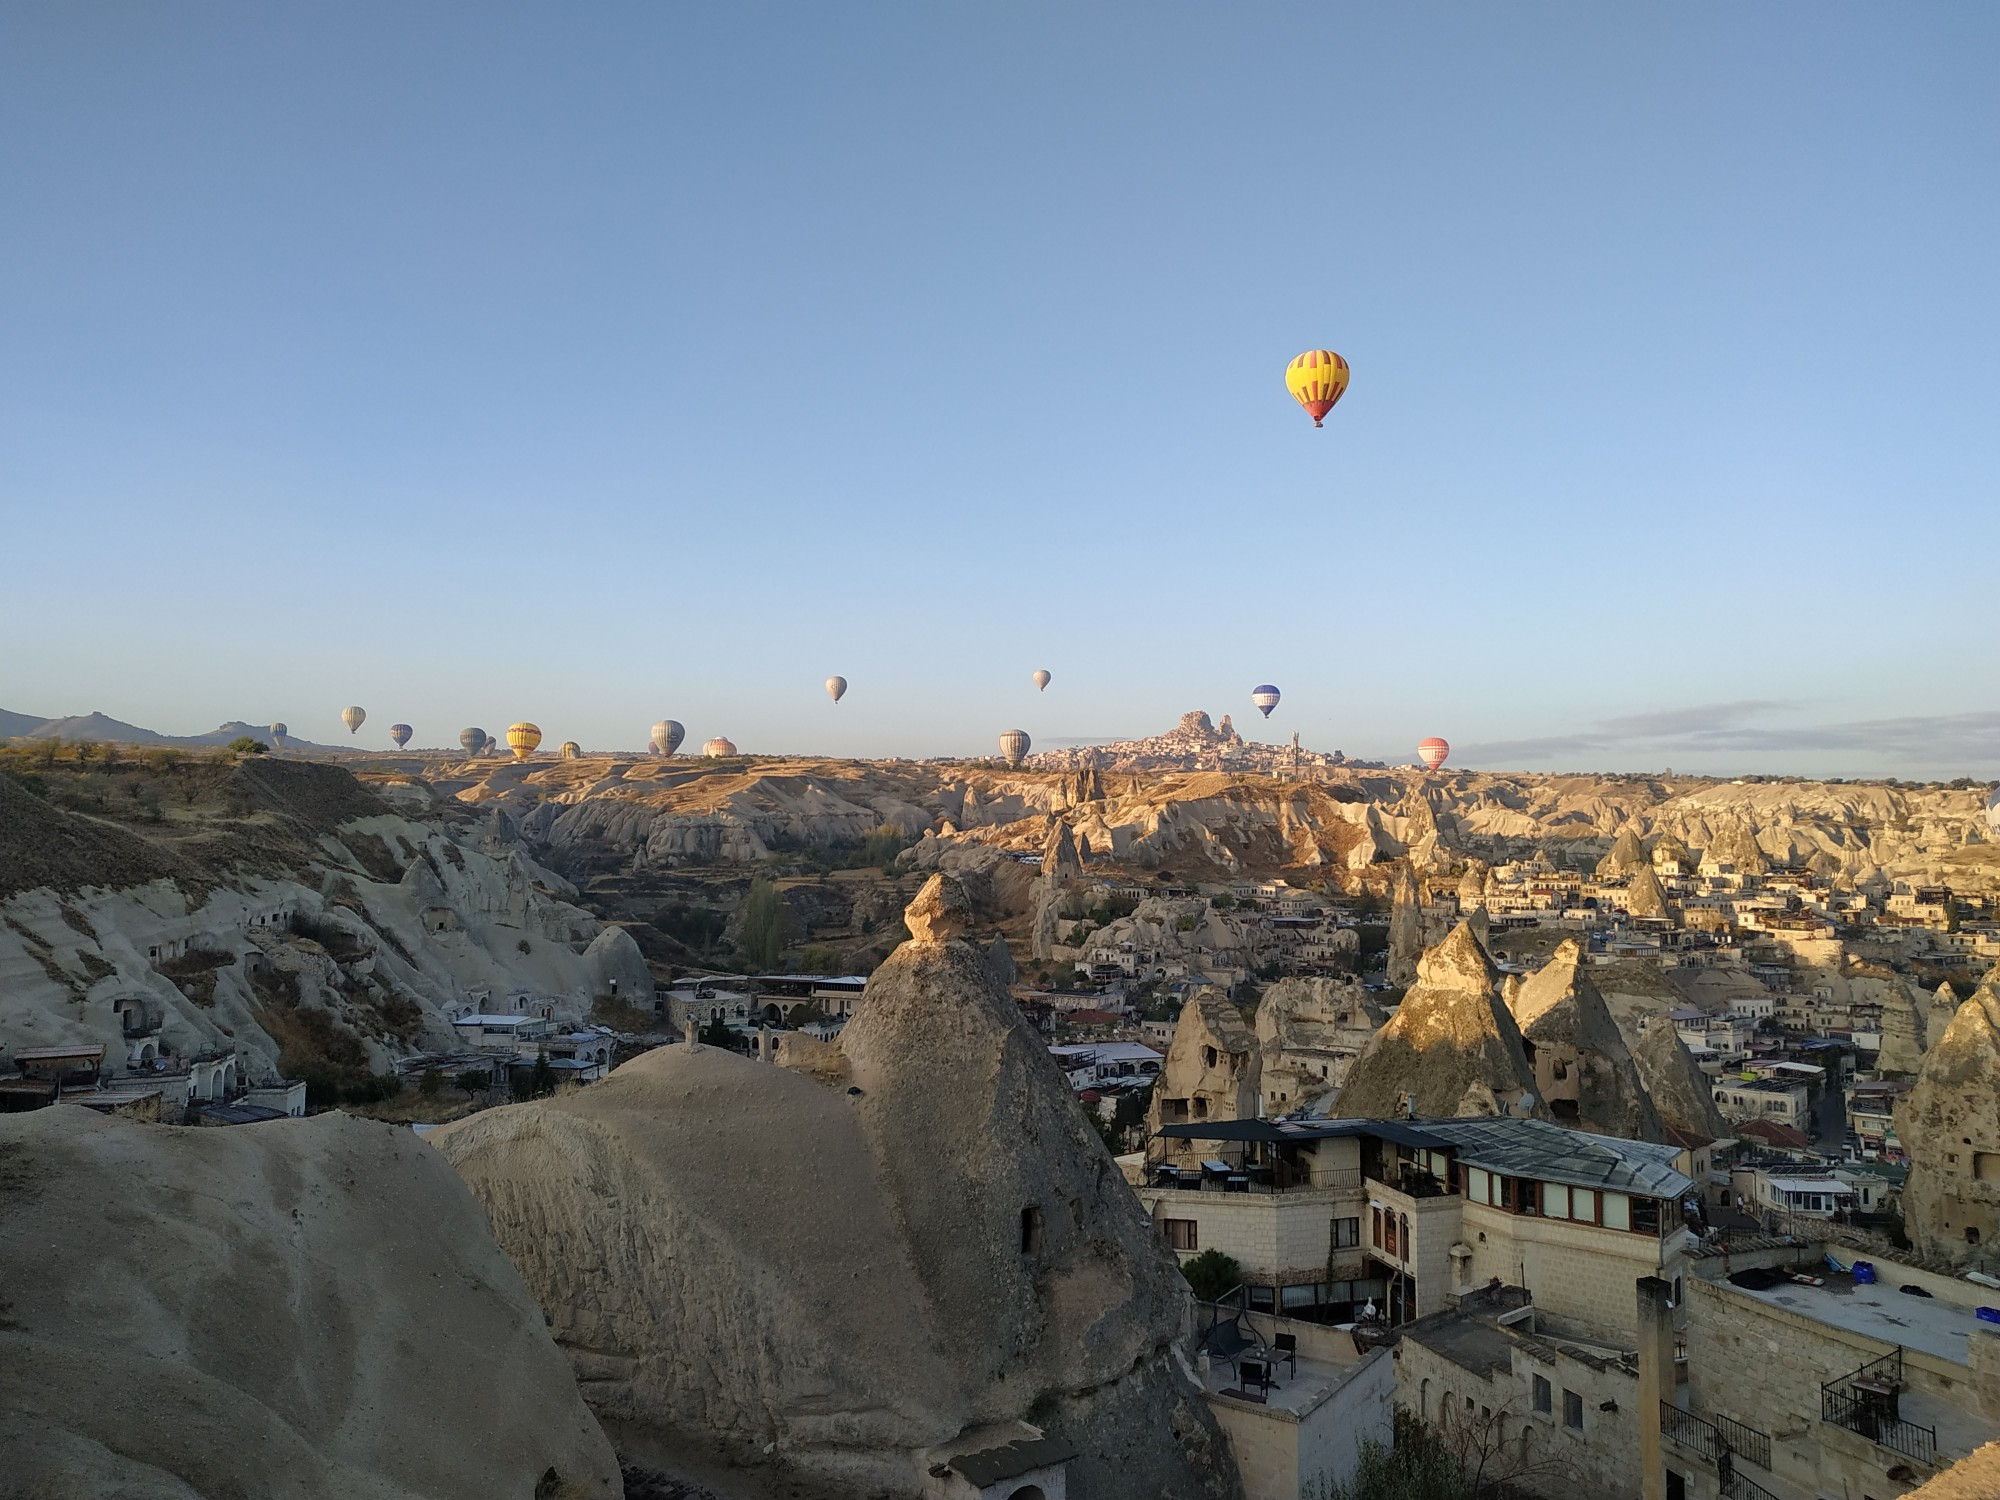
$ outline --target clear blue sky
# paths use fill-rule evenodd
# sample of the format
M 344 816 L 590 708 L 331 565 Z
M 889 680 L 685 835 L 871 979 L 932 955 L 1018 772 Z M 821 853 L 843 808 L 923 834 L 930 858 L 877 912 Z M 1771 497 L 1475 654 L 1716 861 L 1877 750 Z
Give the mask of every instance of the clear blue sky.
M 0 707 L 52 715 L 96 709 L 175 733 L 241 715 L 330 741 L 348 701 L 445 745 L 462 725 L 533 717 L 552 738 L 635 748 L 662 714 L 754 750 L 978 754 L 1016 723 L 1041 742 L 1153 732 L 1197 705 L 1272 738 L 1401 759 L 1430 732 L 1482 765 L 2000 774 L 1995 501 L 2000 398 L 2000 11 L 1988 6 L 449 5 L 100 5 L 70 0 L 0 10 L 0 570 L 10 617 Z M 1323 344 L 1351 360 L 1351 393 L 1317 432 L 1282 389 L 1288 357 Z M 1265 726 L 1247 696 L 1267 679 L 1287 695 Z M 833 671 L 854 684 L 837 710 L 818 686 Z

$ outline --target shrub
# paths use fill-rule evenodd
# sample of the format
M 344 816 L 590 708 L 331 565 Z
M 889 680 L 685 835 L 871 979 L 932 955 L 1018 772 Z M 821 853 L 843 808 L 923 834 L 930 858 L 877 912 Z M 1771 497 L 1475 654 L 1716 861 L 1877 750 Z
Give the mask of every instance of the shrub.
M 1195 1255 L 1182 1265 L 1181 1270 L 1198 1300 L 1212 1303 L 1241 1283 L 1241 1267 L 1235 1259 L 1220 1251 L 1211 1249 Z
M 268 748 L 263 742 L 245 734 L 232 740 L 226 748 L 231 752 L 238 755 L 250 755 L 267 753 Z
M 427 1099 L 436 1097 L 441 1091 L 444 1080 L 441 1070 L 432 1067 L 426 1069 L 420 1078 L 418 1088 L 421 1095 Z

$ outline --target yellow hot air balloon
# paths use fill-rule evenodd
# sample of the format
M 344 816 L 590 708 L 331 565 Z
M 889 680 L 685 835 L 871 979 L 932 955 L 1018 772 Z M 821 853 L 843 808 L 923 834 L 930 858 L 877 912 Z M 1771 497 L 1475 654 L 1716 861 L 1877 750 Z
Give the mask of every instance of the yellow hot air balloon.
M 1297 356 L 1286 369 L 1286 386 L 1291 395 L 1313 418 L 1316 427 L 1322 426 L 1324 417 L 1340 399 L 1349 385 L 1350 371 L 1347 362 L 1339 354 L 1326 350 L 1311 350 Z
M 542 739 L 542 733 L 536 724 L 523 721 L 511 725 L 506 734 L 507 743 L 517 761 L 524 761 L 535 751 Z

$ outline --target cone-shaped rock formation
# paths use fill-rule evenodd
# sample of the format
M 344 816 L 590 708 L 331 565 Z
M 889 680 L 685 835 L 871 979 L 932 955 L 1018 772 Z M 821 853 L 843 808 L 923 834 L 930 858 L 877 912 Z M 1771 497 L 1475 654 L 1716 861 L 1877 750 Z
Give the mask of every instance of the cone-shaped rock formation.
M 1545 1118 L 1518 1026 L 1498 993 L 1498 973 L 1466 924 L 1460 923 L 1441 944 L 1425 952 L 1418 965 L 1417 982 L 1405 995 L 1400 1008 L 1353 1062 L 1332 1112 L 1345 1117 L 1388 1118 L 1404 1114 L 1406 1105 L 1420 1116 L 1530 1112 Z

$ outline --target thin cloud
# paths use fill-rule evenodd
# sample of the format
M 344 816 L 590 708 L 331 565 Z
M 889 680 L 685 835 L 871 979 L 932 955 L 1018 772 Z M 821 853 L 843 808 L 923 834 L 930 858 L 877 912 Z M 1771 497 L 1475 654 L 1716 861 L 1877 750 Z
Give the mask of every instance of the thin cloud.
M 2000 712 L 1871 719 L 1792 727 L 1761 726 L 1742 722 L 1759 714 L 1792 707 L 1779 701 L 1744 700 L 1607 719 L 1576 734 L 1469 745 L 1461 752 L 1468 763 L 1530 763 L 1593 756 L 1662 760 L 1678 756 L 1839 753 L 1886 758 L 1927 765 L 1988 765 L 2000 763 Z
M 1774 700 L 1739 700 L 1730 702 L 1617 717 L 1600 721 L 1597 728 L 1601 735 L 1613 739 L 1640 739 L 1677 736 L 1725 728 L 1767 711 L 1790 709 L 1793 705 Z

